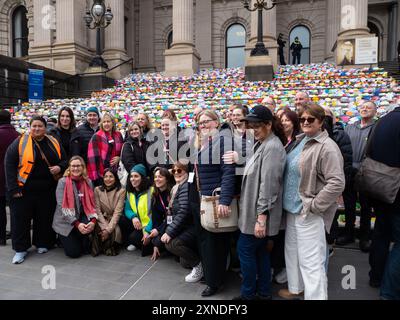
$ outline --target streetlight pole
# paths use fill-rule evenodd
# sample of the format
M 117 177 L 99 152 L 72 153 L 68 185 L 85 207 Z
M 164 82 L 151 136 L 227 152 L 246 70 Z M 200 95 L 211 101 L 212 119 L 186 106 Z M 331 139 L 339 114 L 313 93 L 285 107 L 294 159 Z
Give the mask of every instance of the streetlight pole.
M 102 57 L 101 40 L 101 30 L 107 28 L 110 24 L 113 18 L 113 14 L 109 5 L 106 10 L 104 0 L 93 0 L 93 4 L 90 10 L 87 7 L 84 19 L 87 27 L 92 30 L 96 28 L 96 56 L 92 60 L 89 65 L 91 67 L 100 67 L 108 69 L 108 65 L 107 64 Z
M 252 56 L 263 56 L 270 55 L 263 41 L 263 18 L 262 16 L 263 10 L 272 10 L 276 5 L 276 0 L 255 0 L 254 7 L 250 8 L 250 0 L 243 0 L 243 4 L 245 8 L 249 11 L 253 12 L 257 10 L 258 12 L 258 23 L 257 42 L 254 49 L 253 48 L 250 54 Z

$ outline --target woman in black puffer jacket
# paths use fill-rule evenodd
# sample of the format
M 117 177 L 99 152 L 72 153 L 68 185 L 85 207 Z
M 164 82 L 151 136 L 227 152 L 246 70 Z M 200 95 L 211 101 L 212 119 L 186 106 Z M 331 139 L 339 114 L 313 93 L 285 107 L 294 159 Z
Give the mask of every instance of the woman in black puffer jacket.
M 146 159 L 146 154 L 149 143 L 145 139 L 141 128 L 137 122 L 134 122 L 129 125 L 128 130 L 128 136 L 123 146 L 121 154 L 121 160 L 127 172 L 130 172 L 133 167 L 138 164 L 143 164 L 149 173 L 147 162 Z
M 171 199 L 169 205 L 169 212 L 167 218 L 167 226 L 164 234 L 161 238 L 161 240 L 165 245 L 167 250 L 177 256 L 181 258 L 181 263 L 189 266 L 192 268 L 192 272 L 185 278 L 186 282 L 195 282 L 200 281 L 203 275 L 202 267 L 197 249 L 197 242 L 192 215 L 189 210 L 189 196 L 188 173 L 188 166 L 178 162 L 173 165 L 172 172 L 174 176 L 176 183 L 171 192 Z

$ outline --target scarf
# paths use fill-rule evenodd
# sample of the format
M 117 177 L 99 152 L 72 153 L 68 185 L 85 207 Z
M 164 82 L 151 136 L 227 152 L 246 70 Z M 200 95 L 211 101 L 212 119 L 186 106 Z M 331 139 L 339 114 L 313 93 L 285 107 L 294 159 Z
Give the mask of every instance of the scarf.
M 122 136 L 120 132 L 115 132 L 111 134 L 106 134 L 102 129 L 93 136 L 89 143 L 88 148 L 88 157 L 87 159 L 88 163 L 87 168 L 89 177 L 93 182 L 103 177 L 104 170 L 109 167 L 109 163 L 113 157 L 120 156 L 123 144 L 123 140 Z M 118 165 L 111 169 L 117 173 Z M 109 143 L 110 140 L 113 140 L 113 143 Z
M 97 219 L 97 215 L 94 202 L 94 194 L 87 180 L 82 177 L 77 178 L 68 176 L 70 177 L 66 177 L 65 184 L 62 206 L 62 211 L 65 216 L 71 216 L 75 217 L 76 213 L 75 206 L 75 196 L 74 192 L 73 181 L 77 182 L 78 193 L 83 194 L 81 201 L 85 213 L 89 221 L 93 218 Z

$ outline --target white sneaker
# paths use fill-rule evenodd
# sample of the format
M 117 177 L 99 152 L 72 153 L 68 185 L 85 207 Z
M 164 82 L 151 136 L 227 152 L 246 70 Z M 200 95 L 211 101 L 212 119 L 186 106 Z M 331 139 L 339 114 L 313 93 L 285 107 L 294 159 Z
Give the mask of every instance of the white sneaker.
M 37 253 L 39 254 L 43 254 L 48 252 L 48 249 L 46 248 L 37 248 Z
M 282 268 L 282 271 L 275 276 L 275 281 L 279 284 L 284 284 L 288 282 L 287 275 L 285 267 L 283 270 Z
M 201 263 L 200 263 L 193 268 L 191 273 L 185 277 L 185 281 L 189 283 L 193 283 L 197 282 L 201 280 L 203 276 L 203 271 Z
M 12 260 L 12 263 L 15 264 L 20 264 L 24 262 L 26 255 L 27 257 L 27 252 L 25 251 L 23 252 L 16 252 Z
M 129 245 L 127 248 L 128 251 L 132 252 L 136 250 L 137 248 L 133 245 Z

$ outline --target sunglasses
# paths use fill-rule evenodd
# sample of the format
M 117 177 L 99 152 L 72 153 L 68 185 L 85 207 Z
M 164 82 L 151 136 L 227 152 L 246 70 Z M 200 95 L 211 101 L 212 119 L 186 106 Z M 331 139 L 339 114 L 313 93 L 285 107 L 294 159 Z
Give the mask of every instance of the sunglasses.
M 310 123 L 308 124 L 313 124 L 315 122 L 316 118 L 312 117 L 307 117 L 309 118 L 300 118 L 300 123 L 303 124 L 306 122 Z
M 172 169 L 171 171 L 173 175 L 178 174 L 180 174 L 184 171 L 181 169 Z

